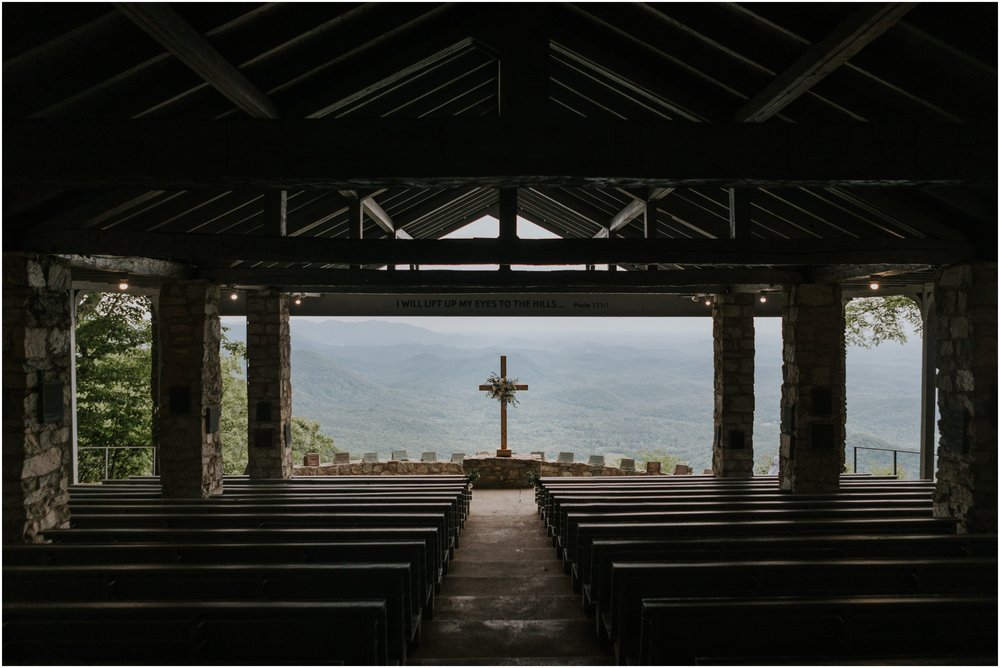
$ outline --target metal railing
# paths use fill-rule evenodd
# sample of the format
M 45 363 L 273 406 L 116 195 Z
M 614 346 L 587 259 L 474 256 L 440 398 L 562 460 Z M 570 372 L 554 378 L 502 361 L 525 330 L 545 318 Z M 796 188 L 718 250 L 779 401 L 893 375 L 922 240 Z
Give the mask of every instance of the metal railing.
M 151 475 L 157 475 L 157 459 L 156 452 L 157 448 L 154 446 L 86 446 L 78 448 L 78 453 L 82 453 L 86 451 L 104 450 L 104 472 L 103 479 L 109 479 L 110 463 L 110 452 L 113 450 L 147 450 L 151 451 Z
M 898 453 L 921 455 L 920 451 L 903 450 L 899 449 L 883 448 L 863 446 L 852 446 L 854 451 L 853 458 L 853 469 L 856 474 L 858 471 L 858 450 L 866 450 L 892 452 L 892 473 L 894 476 L 898 475 L 897 460 Z

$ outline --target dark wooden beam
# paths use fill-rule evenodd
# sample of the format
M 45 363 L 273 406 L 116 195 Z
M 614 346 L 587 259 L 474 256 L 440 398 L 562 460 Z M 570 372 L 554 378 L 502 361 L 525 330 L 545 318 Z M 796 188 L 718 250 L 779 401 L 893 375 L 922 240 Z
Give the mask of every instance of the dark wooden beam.
M 315 292 L 402 292 L 463 290 L 528 290 L 578 292 L 596 291 L 613 292 L 669 293 L 705 292 L 722 287 L 745 286 L 751 290 L 772 289 L 803 281 L 801 272 L 767 269 L 727 270 L 706 270 L 702 269 L 663 271 L 654 273 L 634 272 L 539 271 L 500 272 L 496 271 L 439 271 L 397 272 L 318 269 L 259 269 L 235 267 L 199 271 L 200 277 L 216 283 L 246 286 L 275 286 L 291 290 Z
M 499 227 L 498 238 L 506 241 L 517 239 L 517 222 L 518 200 L 518 192 L 516 188 L 500 188 L 498 194 L 499 206 Z M 509 264 L 500 265 L 500 271 L 510 271 L 511 268 Z
M 192 27 L 165 3 L 116 3 L 120 11 L 182 62 L 251 117 L 259 119 L 278 119 L 278 110 L 274 103 L 213 47 Z
M 35 184 L 182 189 L 370 188 L 395 186 L 442 187 L 465 185 L 504 187 L 547 185 L 662 187 L 708 185 L 840 185 L 996 184 L 996 125 L 952 124 L 694 124 L 593 119 L 536 119 L 533 123 L 492 119 L 404 119 L 389 118 L 316 121 L 56 121 L 4 120 L 4 188 Z M 351 157 L 331 161 L 330 155 Z
M 898 264 L 939 264 L 996 257 L 996 246 L 937 240 L 879 238 L 875 239 L 708 240 L 646 239 L 482 239 L 436 240 L 418 239 L 402 244 L 390 239 L 344 239 L 231 235 L 167 234 L 135 232 L 66 231 L 50 235 L 30 235 L 17 243 L 5 234 L 5 249 L 57 253 L 123 255 L 194 261 L 255 261 L 363 264 L 535 264 L 539 265 L 627 263 L 657 263 L 752 266 L 763 265 Z
M 270 191 L 265 194 L 264 203 L 264 214 L 263 233 L 268 236 L 287 236 L 287 191 L 281 190 L 279 191 Z
M 846 281 L 859 280 L 867 281 L 869 277 L 876 274 L 882 277 L 889 277 L 929 271 L 934 267 L 924 264 L 865 264 L 861 265 L 853 264 L 842 264 L 832 266 L 812 268 L 803 272 L 807 282 L 826 283 L 842 283 Z
M 485 17 L 474 27 L 473 36 L 498 55 L 499 73 L 498 92 L 500 117 L 507 119 L 531 119 L 545 114 L 549 100 L 549 16 L 552 8 L 546 3 L 504 4 L 490 7 L 492 14 Z
M 63 255 L 62 257 L 69 262 L 71 269 L 81 269 L 92 271 L 108 272 L 116 283 L 121 276 L 169 279 L 194 278 L 194 269 L 190 266 L 170 261 L 140 257 L 129 257 L 90 255 Z
M 746 188 L 729 188 L 729 209 L 730 239 L 751 239 L 751 201 L 750 190 Z
M 735 120 L 743 122 L 761 122 L 772 117 L 843 64 L 899 21 L 916 4 L 904 3 L 863 3 L 826 37 L 813 45 L 793 64 L 737 111 Z

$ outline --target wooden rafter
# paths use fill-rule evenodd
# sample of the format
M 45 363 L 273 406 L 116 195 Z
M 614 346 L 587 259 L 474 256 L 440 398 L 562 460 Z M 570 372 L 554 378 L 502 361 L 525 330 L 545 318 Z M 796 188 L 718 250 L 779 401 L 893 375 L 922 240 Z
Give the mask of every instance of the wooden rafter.
M 910 3 L 868 3 L 862 5 L 828 35 L 808 49 L 800 58 L 737 111 L 735 120 L 742 122 L 762 122 L 772 117 L 839 67 L 894 25 L 915 5 Z
M 276 119 L 279 115 L 276 105 L 213 47 L 192 27 L 165 3 L 118 3 L 116 8 L 213 87 L 253 118 L 262 119 Z

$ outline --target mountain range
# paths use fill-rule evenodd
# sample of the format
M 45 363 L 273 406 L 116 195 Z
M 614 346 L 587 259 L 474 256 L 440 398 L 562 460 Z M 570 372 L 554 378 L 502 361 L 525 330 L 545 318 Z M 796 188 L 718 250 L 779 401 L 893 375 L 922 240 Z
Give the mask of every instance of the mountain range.
M 491 372 L 499 372 L 499 354 L 508 355 L 508 375 L 530 386 L 508 412 L 510 447 L 516 452 L 544 451 L 551 458 L 561 451 L 574 451 L 578 460 L 601 453 L 611 462 L 621 457 L 643 458 L 643 453 L 665 450 L 699 471 L 711 465 L 713 394 L 712 342 L 710 336 L 683 332 L 655 335 L 627 331 L 615 336 L 584 331 L 511 335 L 501 330 L 483 334 L 447 334 L 407 324 L 374 320 L 361 322 L 317 321 L 292 318 L 292 378 L 294 414 L 318 421 L 339 447 L 357 456 L 368 451 L 387 457 L 391 450 L 407 450 L 412 458 L 424 451 L 471 453 L 499 448 L 499 406 L 477 388 Z M 919 425 L 920 339 L 901 345 L 888 343 L 872 350 L 848 349 L 848 466 L 855 446 L 918 450 Z M 757 328 L 755 450 L 757 462 L 766 462 L 778 451 L 781 343 L 774 327 Z M 862 450 L 860 470 L 891 462 L 891 454 Z M 243 320 L 226 319 L 230 339 L 246 340 Z M 900 465 L 912 473 L 919 467 L 916 455 L 899 455 Z

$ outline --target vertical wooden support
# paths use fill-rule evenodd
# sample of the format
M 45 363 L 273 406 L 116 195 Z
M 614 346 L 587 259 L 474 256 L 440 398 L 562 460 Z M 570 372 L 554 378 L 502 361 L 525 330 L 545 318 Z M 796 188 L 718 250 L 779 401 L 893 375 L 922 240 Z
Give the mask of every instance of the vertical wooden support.
M 731 239 L 749 240 L 751 236 L 751 202 L 749 189 L 743 188 L 729 188 L 730 235 Z
M 937 367 L 936 318 L 934 312 L 934 296 L 932 291 L 925 291 L 920 298 L 923 324 L 922 331 L 921 413 L 920 444 L 920 478 L 931 480 L 935 477 L 935 460 L 937 440 L 936 419 L 937 408 L 936 393 L 936 375 Z
M 270 191 L 265 194 L 264 220 L 263 233 L 267 236 L 287 236 L 287 191 L 282 190 L 280 191 Z
M 507 442 L 507 403 L 503 401 L 501 402 L 501 450 L 508 451 Z M 505 381 L 507 378 L 507 359 L 505 355 L 502 355 L 500 361 L 500 375 Z
M 360 196 L 349 201 L 348 210 L 348 239 L 359 239 L 363 239 L 363 207 Z M 360 269 L 362 266 L 352 264 L 350 269 Z
M 70 310 L 69 342 L 70 360 L 69 370 L 70 384 L 71 468 L 71 476 L 72 484 L 79 484 L 79 451 L 78 428 L 77 401 L 76 336 L 77 312 L 81 291 L 70 289 Z
M 655 201 L 650 198 L 650 194 L 648 191 L 645 198 L 645 205 L 642 214 L 643 234 L 645 239 L 654 239 L 657 235 L 657 229 L 655 215 L 656 211 L 655 206 Z M 658 266 L 654 264 L 647 265 L 647 270 L 654 271 L 658 269 Z
M 499 188 L 499 238 L 502 240 L 513 240 L 517 239 L 517 199 L 518 197 L 516 188 Z M 510 271 L 510 265 L 500 265 L 500 271 Z

